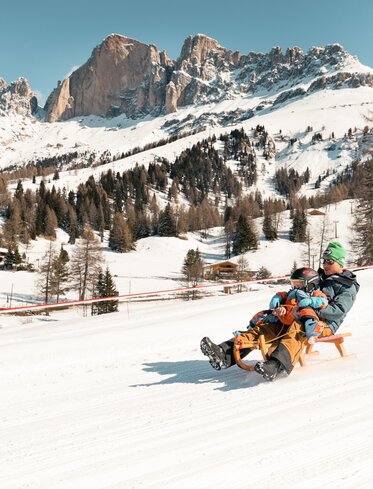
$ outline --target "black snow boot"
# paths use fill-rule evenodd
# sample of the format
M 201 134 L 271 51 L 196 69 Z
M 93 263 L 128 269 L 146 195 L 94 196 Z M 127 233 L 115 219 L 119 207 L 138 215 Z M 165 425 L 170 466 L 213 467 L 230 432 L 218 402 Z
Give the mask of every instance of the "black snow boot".
M 203 354 L 208 357 L 210 363 L 213 368 L 220 371 L 222 367 L 226 369 L 226 361 L 225 354 L 222 348 L 211 341 L 209 337 L 204 337 L 200 343 L 200 348 Z
M 265 362 L 261 361 L 257 362 L 254 368 L 256 372 L 263 376 L 264 379 L 268 381 L 274 381 L 277 377 L 279 373 L 283 370 L 282 365 L 277 358 L 271 358 Z

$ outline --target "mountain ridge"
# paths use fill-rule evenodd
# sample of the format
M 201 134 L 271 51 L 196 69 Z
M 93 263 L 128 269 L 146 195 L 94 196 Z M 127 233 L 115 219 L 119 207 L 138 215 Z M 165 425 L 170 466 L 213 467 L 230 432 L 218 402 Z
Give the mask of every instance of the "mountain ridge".
M 284 54 L 280 47 L 273 47 L 269 53 L 258 53 L 250 52 L 246 55 L 224 48 L 215 40 L 202 34 L 192 35 L 186 38 L 176 61 L 171 60 L 165 51 L 159 51 L 155 45 L 148 44 L 117 34 L 111 34 L 99 45 L 94 48 L 90 57 L 86 62 L 58 85 L 48 98 L 45 105 L 46 121 L 51 122 L 68 119 L 79 116 L 95 115 L 107 117 L 116 116 L 123 113 L 132 118 L 176 112 L 179 108 L 197 104 L 204 104 L 236 97 L 243 94 L 248 96 L 264 91 L 271 93 L 302 86 L 305 93 L 313 81 L 313 89 L 367 86 L 373 86 L 373 69 L 363 67 L 356 57 L 352 56 L 339 44 L 310 48 L 305 54 L 300 47 L 288 48 Z

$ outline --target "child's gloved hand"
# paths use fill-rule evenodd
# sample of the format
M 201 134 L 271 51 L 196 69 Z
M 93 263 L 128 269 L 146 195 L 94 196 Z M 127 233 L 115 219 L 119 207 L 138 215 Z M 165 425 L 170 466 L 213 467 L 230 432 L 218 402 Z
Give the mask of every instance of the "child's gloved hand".
M 299 302 L 300 301 L 306 298 L 310 298 L 309 294 L 304 291 L 300 289 L 292 289 L 288 294 L 288 299 L 294 299 Z
M 282 297 L 280 294 L 277 294 L 273 296 L 269 304 L 269 308 L 271 309 L 275 309 L 281 305 Z
M 314 309 L 319 309 L 323 307 L 326 307 L 328 303 L 327 299 L 326 299 L 322 297 L 308 297 L 301 299 L 298 303 L 298 307 L 301 308 L 310 307 Z
M 318 337 L 322 332 L 324 328 L 322 324 L 322 323 L 319 322 L 312 318 L 308 319 L 304 322 L 304 327 L 307 338 L 314 337 Z

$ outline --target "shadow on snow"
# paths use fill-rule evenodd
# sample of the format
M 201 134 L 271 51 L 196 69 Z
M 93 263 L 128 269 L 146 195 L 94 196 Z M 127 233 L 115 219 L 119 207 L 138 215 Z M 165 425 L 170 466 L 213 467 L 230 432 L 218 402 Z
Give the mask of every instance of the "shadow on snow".
M 209 383 L 220 384 L 215 390 L 228 391 L 242 389 L 246 389 L 250 387 L 254 387 L 259 384 L 265 382 L 262 377 L 254 372 L 245 371 L 237 367 L 233 367 L 230 369 L 223 369 L 220 371 L 213 370 L 207 361 L 199 360 L 189 360 L 185 361 L 145 363 L 143 370 L 150 373 L 155 373 L 168 377 L 158 381 L 141 384 L 134 384 L 129 387 L 150 387 L 158 385 L 181 384 L 202 384 Z

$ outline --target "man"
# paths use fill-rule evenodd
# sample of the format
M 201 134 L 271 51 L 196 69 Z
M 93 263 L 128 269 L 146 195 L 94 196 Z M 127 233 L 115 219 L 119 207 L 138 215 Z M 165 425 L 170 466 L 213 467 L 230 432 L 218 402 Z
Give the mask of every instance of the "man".
M 331 242 L 323 253 L 323 269 L 319 268 L 319 288 L 327 296 L 328 304 L 320 309 L 319 301 L 315 298 L 309 298 L 308 306 L 315 309 L 319 318 L 318 327 L 320 336 L 330 336 L 336 332 L 354 303 L 359 286 L 353 273 L 343 269 L 345 262 L 346 252 L 343 246 L 338 242 Z M 284 326 L 280 320 L 272 323 L 268 323 L 257 326 L 250 325 L 247 332 L 241 333 L 243 340 L 256 340 L 261 333 L 267 341 L 279 337 L 279 344 L 267 361 L 259 361 L 255 366 L 255 371 L 260 374 L 267 380 L 273 381 L 282 370 L 290 374 L 298 357 L 308 340 L 304 326 L 300 320 L 296 319 L 288 326 Z M 233 355 L 234 339 L 227 340 L 219 345 L 214 344 L 208 337 L 201 339 L 201 352 L 207 356 L 213 368 L 219 370 L 223 367 L 228 368 L 236 363 Z M 272 299 L 270 305 L 273 314 L 279 318 L 286 313 L 282 304 L 276 300 L 277 294 Z M 245 349 L 240 357 L 246 356 L 251 350 Z

